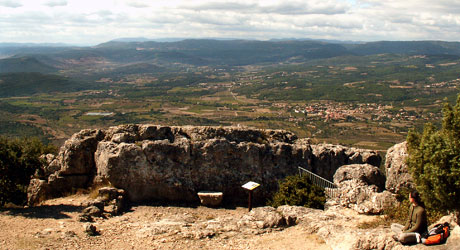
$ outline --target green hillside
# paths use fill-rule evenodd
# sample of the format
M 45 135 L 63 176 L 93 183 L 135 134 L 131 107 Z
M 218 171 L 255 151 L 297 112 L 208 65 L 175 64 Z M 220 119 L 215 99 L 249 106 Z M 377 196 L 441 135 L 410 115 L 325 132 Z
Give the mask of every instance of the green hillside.
M 52 73 L 57 71 L 57 69 L 51 66 L 45 64 L 39 61 L 33 57 L 10 57 L 12 58 L 0 59 L 0 73 L 6 73 L 29 72 Z
M 65 77 L 54 75 L 50 75 L 38 73 L 8 73 L 4 74 L 0 74 L 0 97 L 27 96 L 41 93 L 64 92 L 77 91 L 85 89 L 92 88 L 90 84 L 78 82 L 69 79 Z

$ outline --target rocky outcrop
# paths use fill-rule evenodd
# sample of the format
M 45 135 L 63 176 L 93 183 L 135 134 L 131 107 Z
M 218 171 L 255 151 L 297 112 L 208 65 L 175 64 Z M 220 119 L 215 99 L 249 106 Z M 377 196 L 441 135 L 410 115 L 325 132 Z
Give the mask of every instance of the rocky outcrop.
M 340 186 L 349 181 L 354 181 L 362 183 L 365 185 L 375 185 L 378 191 L 382 191 L 384 188 L 386 178 L 380 171 L 378 167 L 367 164 L 353 164 L 349 165 L 345 165 L 339 168 L 334 175 L 333 179 L 335 184 L 340 187 Z
M 361 214 L 381 214 L 385 208 L 398 202 L 392 193 L 383 190 L 385 183 L 385 176 L 381 173 L 377 167 L 367 164 L 354 164 L 352 165 L 346 165 L 339 168 L 334 176 L 334 184 L 337 185 L 338 189 L 336 196 L 329 200 L 327 206 L 338 205 L 351 208 Z
M 327 179 L 331 181 L 336 171 L 338 166 L 348 165 L 353 164 L 362 164 L 366 163 L 375 166 L 380 166 L 382 160 L 380 156 L 376 151 L 366 150 L 367 149 L 350 148 L 343 146 L 339 145 L 325 144 L 320 144 L 316 145 L 311 145 L 313 151 L 313 155 L 311 163 L 312 169 L 310 170 Z
M 395 145 L 388 149 L 386 156 L 385 165 L 385 169 L 387 178 L 385 186 L 386 186 L 386 189 L 396 194 L 400 189 L 405 188 L 411 189 L 415 187 L 412 177 L 408 171 L 408 166 L 407 168 L 406 161 L 408 156 L 407 149 L 407 142 L 403 142 Z
M 99 141 L 104 138 L 104 134 L 102 130 L 84 130 L 73 135 L 60 149 L 59 155 L 55 157 L 47 154 L 46 160 L 51 162 L 40 172 L 39 179 L 32 179 L 31 183 L 28 188 L 28 198 L 29 204 L 37 203 L 45 199 L 53 197 L 61 196 L 69 192 L 73 189 L 88 187 L 94 175 L 96 167 L 95 168 L 94 153 Z
M 46 156 L 51 162 L 43 171 L 39 179 L 33 180 L 29 188 L 29 205 L 47 198 L 59 196 L 76 188 L 84 188 L 95 184 L 108 183 L 117 188 L 124 189 L 128 198 L 132 201 L 155 200 L 198 202 L 197 191 L 210 190 L 224 193 L 224 202 L 245 202 L 248 195 L 240 186 L 248 181 L 259 182 L 262 186 L 254 191 L 254 203 L 262 202 L 276 189 L 278 180 L 297 173 L 297 167 L 301 166 L 330 179 L 338 168 L 345 163 L 363 163 L 380 164 L 380 158 L 376 152 L 329 145 L 313 146 L 306 139 L 299 139 L 292 133 L 281 130 L 264 130 L 235 127 L 196 127 L 192 126 L 174 127 L 154 125 L 123 125 L 103 130 L 84 130 L 72 136 L 61 148 L 58 157 Z

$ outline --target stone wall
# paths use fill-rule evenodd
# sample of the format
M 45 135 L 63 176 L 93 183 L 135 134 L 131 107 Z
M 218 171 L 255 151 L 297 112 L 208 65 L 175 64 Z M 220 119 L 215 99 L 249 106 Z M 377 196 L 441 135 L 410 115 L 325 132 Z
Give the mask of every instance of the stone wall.
M 61 148 L 57 157 L 47 156 L 49 164 L 44 170 L 44 175 L 34 179 L 29 187 L 29 203 L 33 204 L 45 199 L 62 195 L 77 188 L 86 188 L 94 184 L 106 183 L 125 190 L 128 198 L 132 201 L 159 200 L 193 202 L 198 200 L 197 191 L 218 191 L 224 193 L 224 202 L 231 203 L 245 202 L 248 194 L 240 186 L 249 181 L 254 181 L 262 185 L 254 193 L 255 202 L 264 202 L 277 187 L 278 180 L 298 173 L 298 165 L 309 169 L 330 180 L 340 166 L 353 163 L 359 164 L 366 163 L 379 166 L 381 160 L 379 155 L 373 151 L 349 148 L 327 144 L 319 145 L 311 145 L 307 139 L 299 139 L 292 133 L 281 130 L 264 130 L 233 127 L 207 127 L 185 126 L 181 127 L 152 125 L 124 125 L 102 130 L 83 130 L 73 135 Z

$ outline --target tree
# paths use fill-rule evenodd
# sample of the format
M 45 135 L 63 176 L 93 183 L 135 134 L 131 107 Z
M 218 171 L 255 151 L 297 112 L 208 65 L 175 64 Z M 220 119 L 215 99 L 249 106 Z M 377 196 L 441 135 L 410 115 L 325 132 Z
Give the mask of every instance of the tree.
M 37 138 L 10 139 L 5 137 L 0 137 L 0 207 L 9 202 L 20 205 L 24 204 L 26 200 L 27 187 L 33 174 L 43 166 L 44 162 L 39 158 L 43 154 L 51 153 L 56 151 L 55 147 L 51 145 L 45 145 Z
M 325 194 L 323 189 L 313 184 L 307 176 L 302 176 L 296 175 L 294 176 L 288 176 L 283 180 L 279 182 L 279 188 L 278 192 L 273 195 L 273 200 L 269 202 L 269 205 L 276 207 L 283 205 L 294 205 L 307 207 L 323 209 L 326 199 Z
M 428 208 L 439 211 L 446 211 L 459 210 L 460 206 L 460 95 L 458 95 L 456 105 L 453 107 L 446 102 L 443 108 L 443 117 L 442 126 L 439 130 L 431 123 L 426 124 L 422 134 L 419 133 L 414 130 L 409 131 L 407 139 L 409 156 L 407 161 L 408 167 L 414 179 L 417 189 L 421 194 L 423 200 Z

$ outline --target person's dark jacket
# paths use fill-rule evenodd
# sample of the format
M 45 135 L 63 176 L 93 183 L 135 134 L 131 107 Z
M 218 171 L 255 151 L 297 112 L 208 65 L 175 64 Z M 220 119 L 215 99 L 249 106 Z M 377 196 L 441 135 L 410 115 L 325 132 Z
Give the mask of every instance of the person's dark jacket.
M 411 205 L 409 216 L 408 220 L 403 229 L 402 229 L 404 233 L 412 232 L 416 232 L 420 234 L 424 234 L 427 230 L 428 227 L 426 211 L 422 206 L 415 206 Z

